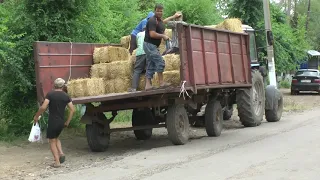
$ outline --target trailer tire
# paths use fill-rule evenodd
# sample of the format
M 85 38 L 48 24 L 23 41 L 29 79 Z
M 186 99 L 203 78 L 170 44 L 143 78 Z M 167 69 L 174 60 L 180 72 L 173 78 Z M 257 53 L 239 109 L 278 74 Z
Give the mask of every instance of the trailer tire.
M 246 127 L 255 127 L 260 125 L 263 119 L 263 117 L 265 109 L 265 91 L 264 87 L 263 78 L 258 70 L 253 70 L 252 73 L 252 88 L 240 89 L 236 91 L 236 98 L 238 113 L 239 119 L 240 117 L 240 122 Z
M 166 124 L 169 138 L 174 145 L 182 145 L 186 144 L 189 139 L 189 129 L 190 125 L 187 112 L 185 108 L 182 104 L 175 104 L 168 107 L 167 115 L 166 120 Z
M 276 92 L 272 98 L 274 98 L 272 102 L 273 102 L 273 104 L 272 109 L 266 109 L 265 112 L 266 120 L 269 122 L 276 122 L 280 121 L 281 117 L 282 117 L 283 107 L 284 106 L 283 101 L 283 97 L 282 93 L 278 90 L 276 90 Z
M 154 122 L 154 117 L 151 110 L 147 108 L 146 108 L 142 110 L 134 109 L 132 115 L 132 125 L 133 127 L 138 126 L 142 126 L 147 125 L 152 123 L 149 122 Z M 151 138 L 153 129 L 151 128 L 152 129 L 134 130 L 135 137 L 139 140 L 147 140 Z
M 86 124 L 86 131 L 87 141 L 91 151 L 96 152 L 104 152 L 108 148 L 110 140 L 110 134 L 108 133 L 103 132 L 104 128 L 103 125 L 100 124 L 96 122 L 92 122 L 92 124 Z M 105 125 L 108 126 L 107 128 L 109 128 L 109 125 L 110 124 Z
M 223 128 L 223 110 L 221 105 L 219 101 L 218 102 L 215 98 L 211 100 L 210 100 L 206 107 L 205 114 L 205 124 L 207 135 L 211 137 L 216 137 L 220 136 Z
M 232 118 L 233 112 L 233 106 L 227 106 L 225 110 L 223 112 L 223 119 L 227 121 L 228 120 L 230 120 L 231 116 Z

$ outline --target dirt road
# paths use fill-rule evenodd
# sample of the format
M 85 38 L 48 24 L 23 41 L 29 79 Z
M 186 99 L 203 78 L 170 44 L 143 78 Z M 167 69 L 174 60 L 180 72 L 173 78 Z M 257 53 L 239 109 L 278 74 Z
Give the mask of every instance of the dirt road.
M 320 147 L 316 140 L 320 139 L 319 127 L 320 112 L 317 108 L 320 96 L 310 94 L 297 96 L 288 96 L 288 91 L 284 91 L 286 110 L 282 120 L 277 123 L 270 123 L 264 122 L 261 126 L 254 128 L 244 128 L 239 124 L 236 114 L 231 121 L 225 123 L 226 129 L 219 138 L 211 138 L 207 137 L 204 129 L 191 129 L 192 137 L 189 143 L 183 146 L 173 146 L 167 138 L 167 133 L 165 129 L 158 129 L 154 131 L 154 136 L 149 141 L 136 141 L 132 132 L 116 133 L 112 134 L 110 147 L 108 151 L 103 153 L 93 153 L 89 151 L 83 132 L 78 132 L 79 136 L 68 136 L 69 132 L 64 134 L 62 140 L 64 150 L 67 155 L 67 160 L 63 167 L 58 169 L 53 169 L 48 166 L 52 161 L 52 156 L 48 149 L 48 144 L 32 144 L 24 143 L 17 146 L 0 146 L 0 159 L 3 163 L 0 167 L 0 179 L 71 179 L 172 179 L 193 179 L 201 177 L 201 179 L 270 179 L 294 177 L 293 179 L 313 178 L 319 175 L 320 167 L 316 161 L 320 158 Z

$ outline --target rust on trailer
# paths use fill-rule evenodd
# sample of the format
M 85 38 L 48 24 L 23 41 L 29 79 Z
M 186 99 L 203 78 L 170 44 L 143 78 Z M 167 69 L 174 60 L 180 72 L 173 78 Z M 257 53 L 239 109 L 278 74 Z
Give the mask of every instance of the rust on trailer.
M 195 94 L 202 89 L 235 88 L 246 88 L 251 87 L 251 76 L 249 52 L 249 36 L 245 33 L 238 33 L 208 28 L 200 26 L 178 24 L 177 31 L 178 29 L 179 48 L 181 64 L 180 69 L 180 78 L 181 82 L 186 81 L 186 90 L 191 91 Z M 93 63 L 93 52 L 95 47 L 110 46 L 121 46 L 117 44 L 72 43 L 68 42 L 38 42 L 34 42 L 34 51 L 36 79 L 38 103 L 42 103 L 46 94 L 52 89 L 54 80 L 59 77 L 67 80 L 72 79 L 89 77 L 91 67 Z M 139 98 L 151 96 L 162 96 L 169 93 L 173 94 L 180 92 L 180 88 L 176 87 L 171 89 L 161 89 L 150 91 L 145 91 L 130 93 L 109 94 L 105 95 L 89 97 L 73 98 L 74 104 L 84 104 L 94 102 L 110 101 L 135 99 L 137 102 Z

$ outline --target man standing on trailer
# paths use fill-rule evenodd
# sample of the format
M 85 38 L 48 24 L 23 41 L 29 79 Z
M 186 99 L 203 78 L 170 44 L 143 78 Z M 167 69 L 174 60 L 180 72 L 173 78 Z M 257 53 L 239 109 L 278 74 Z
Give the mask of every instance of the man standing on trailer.
M 180 17 L 181 15 L 180 13 L 176 13 L 172 16 L 162 20 L 163 12 L 164 7 L 160 4 L 156 4 L 155 9 L 155 15 L 148 20 L 146 27 L 146 32 L 144 41 L 144 45 L 143 47 L 146 54 L 148 63 L 146 73 L 146 83 L 145 90 L 150 90 L 154 89 L 151 84 L 151 79 L 152 79 L 155 72 L 159 73 L 158 74 L 159 81 L 161 89 L 167 87 L 171 85 L 170 83 L 164 82 L 163 77 L 163 72 L 165 67 L 165 63 L 158 49 L 162 39 L 164 40 L 168 40 L 170 38 L 164 34 L 165 29 L 164 24 L 173 19 Z
M 130 44 L 129 52 L 132 56 L 132 52 L 137 48 L 137 44 L 136 39 L 138 33 L 142 31 L 143 31 L 143 27 L 145 27 L 147 22 L 148 21 L 150 17 L 154 16 L 154 12 L 149 12 L 146 18 L 141 21 L 140 22 L 131 33 Z
M 62 78 L 57 78 L 54 82 L 54 89 L 47 94 L 43 103 L 34 117 L 34 123 L 37 123 L 40 115 L 49 107 L 49 116 L 47 133 L 47 137 L 49 140 L 51 151 L 54 157 L 55 162 L 51 166 L 56 168 L 61 166 L 60 164 L 65 161 L 65 156 L 62 150 L 61 142 L 58 138 L 64 127 L 64 126 L 68 126 L 73 116 L 74 111 L 74 107 L 71 99 L 68 94 L 64 92 L 65 82 Z M 68 104 L 69 114 L 68 118 L 65 123 L 64 118 L 65 109 Z
M 143 31 L 138 33 L 137 36 L 137 41 L 136 58 L 134 68 L 132 84 L 132 86 L 129 90 L 129 92 L 135 92 L 139 84 L 140 77 L 141 73 L 145 70 L 146 66 L 146 55 L 143 49 L 143 45 L 145 36 L 145 28 L 147 27 L 143 27 Z

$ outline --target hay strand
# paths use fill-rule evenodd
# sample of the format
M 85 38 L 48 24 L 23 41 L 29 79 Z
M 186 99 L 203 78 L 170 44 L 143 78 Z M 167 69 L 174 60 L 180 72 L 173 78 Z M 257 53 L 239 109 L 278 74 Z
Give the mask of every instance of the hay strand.
M 95 64 L 102 63 L 108 63 L 116 61 L 125 61 L 129 60 L 129 55 L 130 57 L 129 50 L 127 49 L 122 47 L 110 46 L 105 46 L 107 47 L 95 48 L 94 51 L 93 56 L 93 60 Z

